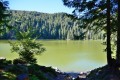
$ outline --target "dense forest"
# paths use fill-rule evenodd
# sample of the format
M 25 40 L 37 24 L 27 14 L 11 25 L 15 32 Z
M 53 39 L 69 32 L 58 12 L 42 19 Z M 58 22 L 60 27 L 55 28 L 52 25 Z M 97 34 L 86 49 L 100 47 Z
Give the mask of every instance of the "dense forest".
M 4 35 L 3 33 L 0 37 L 0 39 L 16 39 L 16 31 L 26 31 L 30 25 L 32 28 L 34 32 L 35 30 L 34 36 L 38 36 L 38 39 L 58 39 L 67 40 L 65 39 L 70 40 L 80 40 L 95 39 L 93 40 L 100 39 L 104 39 L 105 37 L 104 31 L 99 30 L 95 31 L 93 26 L 91 30 L 88 25 L 88 27 L 81 27 L 78 25 L 82 24 L 80 20 L 73 21 L 71 18 L 66 15 L 66 13 L 57 13 L 51 14 L 38 12 L 32 11 L 24 11 L 12 10 L 10 11 L 11 15 L 10 19 L 9 24 L 10 25 L 15 28 L 9 31 L 7 29 Z

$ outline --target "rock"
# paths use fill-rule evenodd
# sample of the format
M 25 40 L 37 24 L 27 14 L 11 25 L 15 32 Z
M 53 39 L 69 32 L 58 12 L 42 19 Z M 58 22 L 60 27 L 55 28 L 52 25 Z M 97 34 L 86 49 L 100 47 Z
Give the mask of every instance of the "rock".
M 106 80 L 120 80 L 118 76 L 111 74 L 112 75 L 108 75 L 103 79 Z
M 4 57 L 0 57 L 0 60 L 6 60 L 6 58 Z
M 55 69 L 56 72 L 61 73 L 61 71 L 56 67 L 52 67 L 51 65 L 51 68 Z
M 67 75 L 66 75 L 64 79 L 65 80 L 73 80 L 72 77 L 73 76 Z

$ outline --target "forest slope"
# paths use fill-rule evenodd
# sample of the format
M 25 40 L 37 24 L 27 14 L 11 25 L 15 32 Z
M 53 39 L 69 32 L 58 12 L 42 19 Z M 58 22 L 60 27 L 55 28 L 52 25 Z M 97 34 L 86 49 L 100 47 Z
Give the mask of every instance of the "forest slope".
M 80 21 L 73 21 L 70 17 L 66 16 L 66 13 L 57 13 L 51 14 L 38 12 L 32 11 L 25 11 L 11 10 L 11 15 L 12 15 L 10 20 L 9 25 L 11 25 L 18 30 L 22 30 L 26 31 L 28 29 L 28 25 L 32 27 L 35 32 L 35 34 L 33 35 L 37 36 L 35 35 L 39 36 L 38 39 L 60 39 L 64 40 L 68 39 L 72 40 L 76 40 L 81 39 L 79 40 L 88 39 L 104 39 L 105 37 L 103 33 L 99 31 L 96 33 L 93 29 L 89 30 L 91 29 L 88 30 L 88 27 L 79 27 L 80 23 L 81 25 Z M 15 36 L 16 32 L 15 30 L 11 30 L 10 32 L 6 30 L 5 34 L 0 36 L 0 39 L 13 39 L 17 38 Z

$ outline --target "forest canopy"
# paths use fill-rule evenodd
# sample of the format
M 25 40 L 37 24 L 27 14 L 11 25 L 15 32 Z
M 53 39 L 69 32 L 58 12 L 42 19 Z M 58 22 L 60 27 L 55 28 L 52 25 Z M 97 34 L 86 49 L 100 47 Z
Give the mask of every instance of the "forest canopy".
M 72 40 L 81 39 L 79 40 L 94 39 L 104 39 L 105 37 L 104 31 L 98 30 L 94 30 L 97 28 L 93 27 L 92 29 L 88 29 L 87 25 L 85 26 L 86 25 L 82 26 L 79 26 L 80 24 L 82 25 L 81 20 L 78 20 L 74 21 L 69 17 L 65 14 L 67 13 L 56 13 L 52 14 L 36 12 L 32 11 L 23 11 L 11 10 L 11 12 L 10 10 L 11 16 L 9 24 L 10 25 L 14 27 L 11 31 L 6 31 L 4 35 L 0 36 L 0 39 L 16 39 L 16 35 L 15 37 L 16 31 L 13 29 L 16 28 L 17 30 L 26 31 L 28 29 L 28 25 L 30 22 L 30 26 L 34 28 L 33 29 L 37 32 L 33 35 L 35 36 L 35 35 L 39 36 L 38 39 L 60 39 L 64 40 L 68 39 Z

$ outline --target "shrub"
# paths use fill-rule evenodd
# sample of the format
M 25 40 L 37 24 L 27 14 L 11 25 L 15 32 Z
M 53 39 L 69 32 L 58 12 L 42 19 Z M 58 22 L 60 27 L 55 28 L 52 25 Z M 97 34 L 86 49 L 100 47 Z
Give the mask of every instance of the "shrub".
M 38 62 L 37 61 L 34 55 L 38 55 L 45 51 L 45 50 L 46 49 L 41 46 L 43 45 L 37 42 L 33 39 L 28 39 L 30 38 L 26 39 L 23 39 L 14 43 L 12 43 L 10 42 L 11 47 L 12 45 L 12 49 L 10 49 L 14 52 L 18 53 L 19 54 L 19 58 L 25 61 L 30 64 L 34 64 Z
M 9 67 L 8 71 L 17 75 L 25 73 L 28 73 L 27 67 L 23 65 L 14 65 L 10 67 Z
M 0 67 L 1 69 L 5 68 L 6 65 L 11 64 L 12 64 L 12 61 L 11 60 L 1 59 L 0 60 Z
M 16 80 L 16 75 L 9 72 L 2 72 L 1 75 L 1 79 L 0 80 Z
M 41 80 L 39 78 L 34 75 L 30 75 L 29 80 Z
M 14 65 L 19 64 L 26 64 L 26 61 L 21 59 L 15 59 L 13 60 L 13 64 L 16 64 Z
M 29 66 L 28 65 L 28 70 L 31 75 L 35 75 L 38 79 L 39 77 L 39 80 L 48 80 L 44 74 L 45 73 L 40 70 L 40 66 L 36 64 L 34 64 Z

